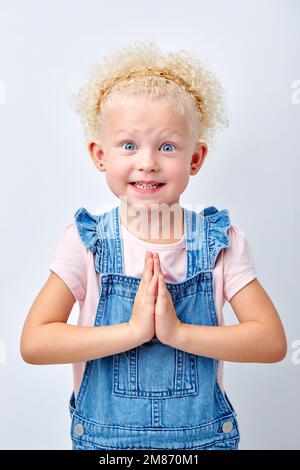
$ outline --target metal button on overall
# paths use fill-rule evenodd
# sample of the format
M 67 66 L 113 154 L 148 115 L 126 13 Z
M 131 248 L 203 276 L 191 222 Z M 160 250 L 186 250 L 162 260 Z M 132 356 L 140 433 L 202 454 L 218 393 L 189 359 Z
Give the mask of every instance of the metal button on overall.
M 84 433 L 84 428 L 82 424 L 78 423 L 74 426 L 74 431 L 77 436 L 82 436 Z
M 231 421 L 227 421 L 223 423 L 222 429 L 224 433 L 228 433 L 232 431 L 233 427 L 233 425 Z

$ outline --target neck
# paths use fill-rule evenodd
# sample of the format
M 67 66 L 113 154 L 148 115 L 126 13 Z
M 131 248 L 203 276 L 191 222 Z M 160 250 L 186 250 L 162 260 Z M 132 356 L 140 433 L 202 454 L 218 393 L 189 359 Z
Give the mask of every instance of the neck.
M 164 204 L 160 205 L 156 204 L 151 207 L 151 210 L 141 204 L 134 206 L 121 201 L 120 210 L 120 220 L 122 224 L 130 233 L 144 241 L 155 244 L 168 244 L 180 241 L 184 233 L 184 212 L 179 203 L 171 204 L 173 205 Z

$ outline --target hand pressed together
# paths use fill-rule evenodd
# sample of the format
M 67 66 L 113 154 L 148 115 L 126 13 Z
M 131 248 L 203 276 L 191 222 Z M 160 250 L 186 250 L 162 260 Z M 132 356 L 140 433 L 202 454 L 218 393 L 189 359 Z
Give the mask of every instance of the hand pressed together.
M 141 281 L 136 296 L 131 317 L 129 324 L 135 334 L 141 341 L 145 342 L 151 340 L 155 334 L 159 341 L 165 344 L 170 344 L 177 335 L 182 324 L 177 316 L 171 296 L 167 288 L 160 265 L 159 254 L 155 252 L 153 253 L 148 251 L 145 255 L 145 265 Z
M 170 344 L 177 335 L 182 324 L 176 313 L 171 295 L 166 285 L 160 264 L 159 253 L 154 252 L 153 256 L 154 262 L 154 274 L 158 274 L 157 295 L 155 310 L 155 332 L 159 341 L 166 344 Z

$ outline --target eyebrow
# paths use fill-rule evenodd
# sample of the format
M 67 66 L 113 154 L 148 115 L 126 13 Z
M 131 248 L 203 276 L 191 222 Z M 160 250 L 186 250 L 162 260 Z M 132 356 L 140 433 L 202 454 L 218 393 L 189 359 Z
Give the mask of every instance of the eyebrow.
M 183 133 L 179 131 L 171 131 L 165 130 L 167 131 L 162 131 L 160 135 L 162 136 L 165 135 L 177 135 L 181 137 L 183 137 Z M 129 135 L 133 135 L 133 134 L 138 131 L 134 131 L 136 130 L 131 131 L 124 129 L 116 131 L 115 135 L 119 135 L 120 134 L 125 133 Z

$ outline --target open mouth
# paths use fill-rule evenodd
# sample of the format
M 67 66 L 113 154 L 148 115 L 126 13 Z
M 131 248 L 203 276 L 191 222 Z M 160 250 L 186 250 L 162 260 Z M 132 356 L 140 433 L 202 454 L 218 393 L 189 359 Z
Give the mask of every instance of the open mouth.
M 148 189 L 153 187 L 153 188 L 158 186 L 162 186 L 166 183 L 159 183 L 148 185 L 141 185 L 137 186 L 137 183 L 135 182 L 131 182 L 130 184 L 137 187 L 142 187 L 148 188 Z
M 145 184 L 137 184 L 136 182 L 133 182 L 129 183 L 134 189 L 135 190 L 141 193 L 152 193 L 157 191 L 161 189 L 161 187 L 165 185 L 165 183 Z

